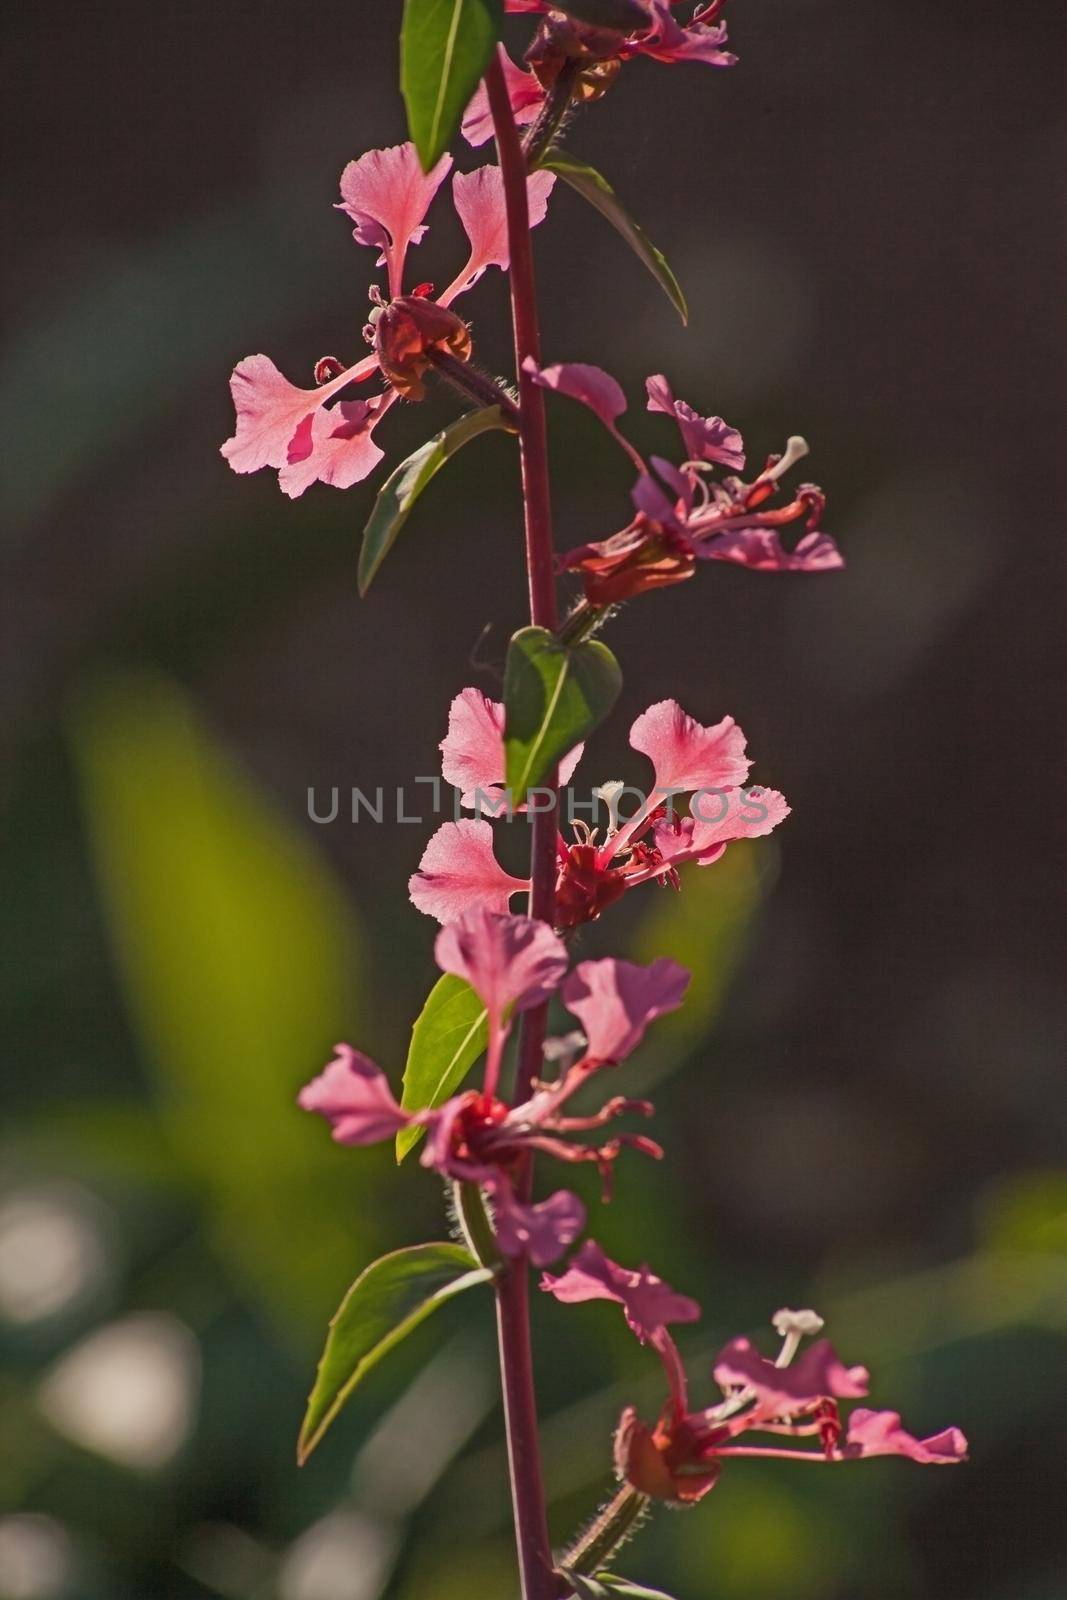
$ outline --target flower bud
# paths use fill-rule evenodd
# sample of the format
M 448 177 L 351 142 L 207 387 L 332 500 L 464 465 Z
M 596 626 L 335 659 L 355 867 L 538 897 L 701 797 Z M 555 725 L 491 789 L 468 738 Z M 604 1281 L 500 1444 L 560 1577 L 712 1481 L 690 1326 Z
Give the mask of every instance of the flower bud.
M 373 342 L 382 373 L 401 396 L 411 400 L 421 400 L 426 395 L 422 377 L 432 364 L 432 352 L 437 351 L 464 362 L 469 361 L 472 348 L 470 331 L 466 323 L 448 308 L 421 296 L 403 294 L 378 310 L 373 320 Z

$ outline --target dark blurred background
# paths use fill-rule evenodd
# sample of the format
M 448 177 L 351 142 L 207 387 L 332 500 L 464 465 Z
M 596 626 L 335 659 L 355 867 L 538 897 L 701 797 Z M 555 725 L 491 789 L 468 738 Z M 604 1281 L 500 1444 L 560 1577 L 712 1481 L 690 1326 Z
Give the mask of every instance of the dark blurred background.
M 262 349 L 301 384 L 321 354 L 357 355 L 372 261 L 331 206 L 347 159 L 405 136 L 396 76 L 397 5 L 39 4 L 7 17 L 4 637 L 6 1110 L 0 1156 L 0 1598 L 48 1600 L 223 1596 L 228 1600 L 446 1600 L 513 1593 L 506 1486 L 487 1306 L 456 1306 L 382 1367 L 302 1474 L 292 1448 L 326 1317 L 371 1256 L 441 1229 L 434 1181 L 334 1147 L 291 1097 L 345 1035 L 400 1075 L 409 1026 L 432 980 L 432 926 L 404 897 L 430 826 L 313 825 L 307 787 L 394 785 L 434 771 L 449 698 L 468 681 L 492 691 L 524 600 L 513 450 L 499 434 L 477 441 L 431 488 L 365 603 L 353 582 L 360 531 L 379 481 L 285 501 L 270 474 L 238 479 L 217 454 L 232 425 L 225 379 L 237 358 Z M 875 1369 L 875 1397 L 925 1432 L 954 1421 L 972 1438 L 973 1463 L 950 1473 L 886 1461 L 812 1473 L 739 1462 L 697 1512 L 659 1518 L 621 1565 L 689 1600 L 1064 1600 L 1067 1576 L 1061 1497 L 1067 1458 L 1067 1173 L 1054 790 L 1062 564 L 1062 63 L 1067 30 L 1058 0 L 981 16 L 961 0 L 900 9 L 864 0 L 734 0 L 735 71 L 636 63 L 571 135 L 667 253 L 691 297 L 688 331 L 606 223 L 562 191 L 537 239 L 546 357 L 601 362 L 627 386 L 637 442 L 664 449 L 668 424 L 642 412 L 644 374 L 664 370 L 685 399 L 742 427 L 753 459 L 802 431 L 849 566 L 839 577 L 764 577 L 724 567 L 626 609 L 612 632 L 627 677 L 619 715 L 595 737 L 587 775 L 639 778 L 624 732 L 645 704 L 671 694 L 705 722 L 732 712 L 795 812 L 781 834 L 668 892 L 635 897 L 585 938 L 585 951 L 678 955 L 696 970 L 693 1005 L 648 1041 L 631 1080 L 656 1083 L 668 1163 L 628 1167 L 596 1234 L 625 1261 L 647 1257 L 706 1308 L 683 1342 L 702 1384 L 715 1346 L 787 1304 L 817 1305 L 845 1356 Z M 536 1305 L 539 1378 L 556 1536 L 593 1510 L 606 1484 L 609 1430 L 625 1399 L 658 1407 L 656 1372 L 609 1310 Z M 626 520 L 629 468 L 591 419 L 560 401 L 552 413 L 558 544 L 603 536 Z M 505 284 L 493 271 L 466 304 L 484 364 L 507 366 Z M 455 413 L 443 396 L 393 412 L 378 436 L 395 463 Z M 413 270 L 441 284 L 460 258 L 459 228 L 443 195 Z

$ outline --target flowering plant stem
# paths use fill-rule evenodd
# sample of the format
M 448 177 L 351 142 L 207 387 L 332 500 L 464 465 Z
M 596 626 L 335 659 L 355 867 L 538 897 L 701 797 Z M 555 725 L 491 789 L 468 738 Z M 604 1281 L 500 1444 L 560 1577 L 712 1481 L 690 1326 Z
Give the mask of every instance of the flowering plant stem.
M 527 166 L 499 59 L 495 54 L 487 68 L 486 83 L 504 189 L 510 262 L 510 293 L 519 402 L 518 426 L 524 510 L 525 541 L 531 623 L 554 630 L 558 622 L 555 580 L 544 394 L 524 368 L 527 359 L 540 364 L 540 343 L 527 190 Z M 506 1423 L 513 1509 L 523 1600 L 553 1600 L 558 1592 L 549 1537 L 540 1453 L 529 1324 L 529 1276 L 525 1258 L 512 1260 L 497 1280 L 498 1343 Z M 532 816 L 530 915 L 551 924 L 555 915 L 555 811 L 544 811 Z M 520 1038 L 515 1099 L 524 1101 L 541 1066 L 548 1002 L 525 1013 Z M 517 1186 L 521 1199 L 529 1199 L 533 1165 L 527 1158 Z M 547 781 L 555 788 L 555 773 Z

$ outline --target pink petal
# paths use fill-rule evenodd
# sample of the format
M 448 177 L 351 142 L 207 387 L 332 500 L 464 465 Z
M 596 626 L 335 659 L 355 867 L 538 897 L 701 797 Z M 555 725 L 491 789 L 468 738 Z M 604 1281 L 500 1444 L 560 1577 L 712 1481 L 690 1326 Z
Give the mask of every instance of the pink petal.
M 623 389 L 612 376 L 599 367 L 583 363 L 561 363 L 540 369 L 529 356 L 524 363 L 524 370 L 541 386 L 575 399 L 593 411 L 613 435 L 618 434 L 614 422 L 628 408 Z
M 680 430 L 687 459 L 714 462 L 740 471 L 746 463 L 742 435 L 718 417 L 702 417 L 684 401 L 676 400 L 665 376 L 655 375 L 646 379 L 647 409 L 652 412 L 662 412 L 674 417 Z
M 654 830 L 654 844 L 664 860 L 674 866 L 693 860 L 702 865 L 707 865 L 720 858 L 729 843 L 748 837 L 759 837 L 768 834 L 788 816 L 791 808 L 779 792 L 754 786 L 748 789 L 717 793 L 697 791 L 691 803 L 697 815 L 657 824 Z
M 648 966 L 609 958 L 580 963 L 569 976 L 561 992 L 566 1007 L 578 1018 L 586 1035 L 588 1056 L 604 1062 L 621 1062 L 638 1046 L 650 1021 L 679 1007 L 691 974 L 670 958 L 660 958 Z
M 518 126 L 525 126 L 535 121 L 546 98 L 545 92 L 534 73 L 516 65 L 501 45 L 499 53 L 513 115 Z M 461 124 L 461 132 L 468 143 L 474 147 L 481 146 L 493 137 L 494 129 L 485 83 L 481 81 L 464 114 Z
M 725 1388 L 753 1388 L 756 1394 L 758 1412 L 766 1418 L 790 1415 L 825 1398 L 856 1398 L 866 1395 L 869 1379 L 868 1370 L 861 1366 L 846 1368 L 828 1341 L 820 1340 L 812 1344 L 789 1366 L 780 1368 L 766 1358 L 745 1338 L 737 1338 L 721 1351 L 714 1368 L 715 1381 Z
M 266 466 L 281 468 L 287 464 L 291 444 L 302 422 L 309 437 L 311 426 L 310 417 L 335 394 L 349 384 L 370 376 L 377 368 L 376 358 L 366 359 L 347 369 L 329 383 L 312 390 L 301 389 L 289 382 L 267 356 L 261 354 L 244 358 L 234 369 L 230 383 L 236 414 L 235 435 L 223 444 L 220 451 L 237 473 L 249 473 Z
M 898 1413 L 857 1408 L 850 1416 L 844 1454 L 861 1456 L 902 1455 L 923 1464 L 954 1464 L 967 1459 L 968 1443 L 964 1434 L 955 1426 L 920 1440 L 904 1430 Z
M 777 530 L 772 527 L 754 526 L 729 531 L 702 541 L 698 536 L 693 541 L 694 552 L 701 559 L 728 561 L 758 571 L 788 571 L 815 572 L 841 569 L 845 564 L 835 541 L 827 535 L 816 531 L 806 533 L 791 552 L 785 548 Z
M 716 725 L 704 726 L 688 715 L 675 700 L 664 700 L 653 705 L 637 718 L 630 731 L 630 746 L 649 757 L 654 767 L 657 787 L 662 790 L 674 789 L 683 792 L 699 789 L 733 788 L 743 783 L 752 764 L 745 755 L 745 736 L 732 717 L 726 717 Z
M 340 401 L 334 407 L 317 409 L 299 428 L 289 446 L 288 459 L 279 472 L 279 486 L 289 497 L 296 498 L 317 480 L 343 490 L 363 480 L 374 470 L 384 453 L 372 438 L 373 429 L 395 398 L 395 391 L 369 400 Z
M 623 1305 L 628 1325 L 643 1343 L 668 1324 L 698 1320 L 700 1313 L 699 1305 L 688 1297 L 677 1293 L 644 1266 L 636 1271 L 623 1268 L 607 1257 L 595 1241 L 587 1240 L 564 1273 L 555 1277 L 546 1274 L 541 1281 L 541 1288 L 566 1305 L 602 1298 Z
M 409 881 L 409 895 L 416 908 L 444 923 L 452 922 L 476 908 L 499 913 L 507 912 L 512 894 L 528 891 L 530 882 L 512 877 L 499 866 L 494 855 L 492 826 L 483 819 L 443 824 L 429 840 L 417 871 Z
M 336 1045 L 337 1055 L 321 1073 L 301 1090 L 297 1098 L 300 1108 L 322 1114 L 331 1122 L 334 1140 L 344 1144 L 363 1145 L 387 1140 L 408 1124 L 409 1118 L 398 1105 L 381 1070 L 367 1057 L 344 1043 Z
M 409 245 L 419 243 L 424 234 L 423 219 L 438 189 L 452 167 L 452 156 L 444 154 L 428 174 L 423 172 L 414 144 L 410 143 L 368 151 L 358 159 L 348 163 L 341 176 L 341 208 L 355 221 L 354 237 L 359 243 L 380 249 L 379 264 L 388 264 L 390 296 L 400 294 L 404 259 Z
M 484 1002 L 491 1016 L 499 1017 L 512 1005 L 520 1011 L 544 1001 L 558 986 L 567 968 L 566 947 L 545 923 L 531 918 L 476 909 L 443 927 L 435 942 L 435 958 L 440 969 L 464 978 Z M 483 822 L 460 822 L 452 827 L 483 830 L 491 835 L 490 824 Z
M 557 1260 L 581 1233 L 585 1223 L 585 1207 L 573 1193 L 561 1189 L 541 1203 L 526 1205 L 515 1200 L 508 1184 L 493 1184 L 494 1231 L 501 1250 L 508 1257 L 527 1256 L 533 1265 L 543 1267 Z
M 442 753 L 442 774 L 447 782 L 462 791 L 461 801 L 464 806 L 475 807 L 479 794 L 488 802 L 502 802 L 505 790 L 504 705 L 492 700 L 475 687 L 468 687 L 455 697 L 450 707 L 448 732 L 439 747 Z M 584 750 L 580 743 L 561 760 L 559 770 L 559 782 L 562 787 L 569 782 Z
M 470 257 L 461 274 L 440 298 L 445 305 L 472 286 L 490 265 L 506 269 L 509 265 L 506 211 L 502 175 L 499 166 L 487 165 L 468 173 L 457 173 L 453 180 L 453 195 L 455 207 L 470 242 Z M 527 180 L 530 227 L 540 224 L 546 216 L 549 196 L 555 183 L 555 175 L 547 171 L 536 171 Z
M 733 66 L 738 58 L 722 48 L 728 38 L 725 24 L 708 25 L 699 23 L 686 27 L 680 26 L 670 12 L 670 0 L 649 0 L 654 20 L 652 32 L 642 35 L 632 48 L 634 53 L 646 54 L 659 61 L 668 63 L 689 60 L 722 67 Z

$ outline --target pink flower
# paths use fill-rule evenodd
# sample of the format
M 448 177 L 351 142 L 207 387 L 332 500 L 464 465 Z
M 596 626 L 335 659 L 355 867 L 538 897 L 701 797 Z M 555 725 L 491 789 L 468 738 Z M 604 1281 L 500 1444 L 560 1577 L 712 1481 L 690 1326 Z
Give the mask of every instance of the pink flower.
M 694 462 L 713 462 L 740 472 L 745 464 L 744 446 L 741 434 L 718 417 L 701 417 L 686 402 L 676 399 L 667 378 L 661 374 L 646 379 L 647 411 L 662 412 L 674 417 L 679 427 L 687 457 Z
M 496 1089 L 511 1013 L 538 1004 L 558 988 L 567 966 L 562 942 L 543 924 L 528 918 L 476 913 L 442 930 L 434 951 L 440 967 L 469 981 L 488 1012 L 488 1041 L 483 1089 L 463 1091 L 437 1107 L 407 1112 L 398 1105 L 380 1068 L 347 1045 L 338 1045 L 336 1059 L 299 1093 L 299 1105 L 327 1117 L 338 1143 L 367 1144 L 389 1139 L 405 1127 L 420 1126 L 428 1132 L 421 1163 L 448 1179 L 480 1184 L 490 1194 L 498 1243 L 506 1255 L 527 1255 L 537 1265 L 549 1265 L 575 1240 L 584 1225 L 585 1208 L 570 1191 L 559 1190 L 544 1201 L 530 1204 L 516 1194 L 513 1180 L 518 1164 L 535 1151 L 569 1163 L 592 1163 L 599 1169 L 606 1199 L 614 1162 L 624 1148 L 633 1148 L 658 1160 L 661 1148 L 645 1136 L 623 1132 L 598 1142 L 574 1137 L 597 1131 L 628 1112 L 648 1117 L 653 1108 L 645 1101 L 611 1097 L 596 1111 L 573 1117 L 566 1103 L 607 1065 L 608 1058 L 585 1053 L 564 1067 L 555 1081 L 539 1080 L 529 1098 L 512 1108 L 496 1097 Z M 612 1031 L 600 1042 L 616 1061 L 636 1045 L 648 1021 L 677 1002 L 688 975 L 664 961 L 646 970 L 621 962 L 622 972 L 611 974 L 613 962 L 586 963 L 597 970 L 592 988 L 604 992 L 593 1025 Z M 628 1038 L 614 1019 L 616 996 L 640 996 L 632 1005 Z M 585 999 L 586 982 L 579 981 L 578 1001 Z
M 490 699 L 475 687 L 465 689 L 452 700 L 446 737 L 439 745 L 442 755 L 442 773 L 446 781 L 461 791 L 461 803 L 468 808 L 505 808 L 507 799 L 505 787 L 504 708 L 502 703 Z M 559 769 L 559 781 L 562 786 L 570 781 L 585 746 L 579 743 L 562 759 Z
M 526 1256 L 534 1266 L 545 1266 L 555 1261 L 578 1237 L 585 1225 L 585 1209 L 580 1200 L 571 1192 L 561 1189 L 544 1201 L 534 1204 L 524 1204 L 516 1200 L 507 1175 L 501 1174 L 491 1185 L 495 1235 L 502 1252 L 509 1257 Z
M 378 251 L 377 264 L 386 267 L 389 302 L 372 286 L 372 307 L 365 334 L 375 351 L 348 366 L 330 356 L 316 365 L 317 388 L 303 389 L 287 381 L 268 357 L 258 354 L 239 362 L 230 381 L 237 426 L 221 450 L 235 472 L 248 473 L 268 466 L 278 469 L 282 491 L 295 498 L 315 481 L 346 488 L 370 475 L 383 454 L 370 435 L 402 391 L 409 398 L 421 398 L 421 375 L 431 363 L 431 350 L 441 348 L 461 361 L 470 358 L 470 336 L 465 324 L 446 309 L 477 282 L 490 266 L 508 267 L 503 181 L 496 166 L 453 177 L 453 201 L 471 246 L 466 264 L 436 300 L 429 299 L 430 285 L 404 296 L 403 275 L 408 250 L 424 238 L 426 212 L 452 167 L 451 156 L 443 156 L 430 172 L 424 174 L 412 143 L 368 152 L 343 169 L 339 207 L 353 220 L 355 241 Z M 538 171 L 529 178 L 531 224 L 543 221 L 555 175 Z M 384 375 L 391 385 L 385 393 L 353 399 L 351 387 Z
M 613 1301 L 623 1307 L 627 1323 L 642 1343 L 652 1340 L 671 1323 L 697 1321 L 701 1309 L 695 1301 L 675 1291 L 646 1266 L 633 1270 L 624 1268 L 607 1257 L 595 1241 L 587 1239 L 563 1274 L 556 1277 L 544 1275 L 540 1287 L 566 1305 L 598 1299 Z
M 733 840 L 767 834 L 787 816 L 790 809 L 779 792 L 760 788 L 742 789 L 750 767 L 744 736 L 732 717 L 707 727 L 691 717 L 674 700 L 653 704 L 631 727 L 630 745 L 651 759 L 655 782 L 645 803 L 624 823 L 615 818 L 600 845 L 583 822 L 573 822 L 574 842 L 557 835 L 557 926 L 566 929 L 594 919 L 630 889 L 651 881 L 678 886 L 677 868 L 686 862 L 711 865 Z M 408 888 L 415 907 L 447 923 L 475 905 L 503 912 L 515 892 L 528 889 L 528 882 L 507 875 L 496 861 L 488 822 L 444 823 L 430 840 Z M 477 790 L 495 801 L 500 795 L 504 770 L 503 719 L 500 706 L 469 688 L 453 701 L 448 735 L 442 744 L 444 775 L 464 791 L 464 803 L 471 803 Z M 579 752 L 572 751 L 560 770 L 564 783 L 571 777 Z M 680 815 L 673 801 L 690 794 L 690 816 Z
M 586 1038 L 587 1057 L 603 1062 L 617 1062 L 626 1059 L 640 1043 L 651 1020 L 679 1007 L 691 974 L 670 958 L 661 958 L 647 967 L 627 961 L 607 959 L 580 963 L 567 978 L 562 990 L 563 1003 L 579 1019 Z
M 644 13 L 648 21 L 626 33 L 586 24 L 562 15 L 546 0 L 507 0 L 506 10 L 546 15 L 526 54 L 542 84 L 549 88 L 567 62 L 580 66 L 573 95 L 584 100 L 603 92 L 622 63 L 642 54 L 664 63 L 695 61 L 718 67 L 733 66 L 737 58 L 723 48 L 727 37 L 725 23 L 715 22 L 726 0 L 712 0 L 694 7 L 687 24 L 678 23 L 671 9 L 681 0 L 635 0 L 634 15 Z
M 302 1109 L 320 1113 L 330 1121 L 334 1139 L 340 1143 L 356 1145 L 373 1144 L 393 1137 L 409 1120 L 394 1098 L 384 1073 L 367 1057 L 344 1043 L 336 1045 L 336 1056 L 321 1073 L 299 1092 L 298 1103 Z
M 443 927 L 435 942 L 435 958 L 441 970 L 461 977 L 469 983 L 486 1007 L 489 1035 L 485 1091 L 490 1097 L 496 1093 L 501 1052 L 509 1030 L 506 1014 L 511 1007 L 518 1012 L 543 1002 L 558 986 L 567 968 L 567 953 L 562 941 L 543 922 L 527 917 L 495 914 L 484 910 L 474 910 Z
M 559 558 L 559 570 L 580 572 L 590 604 L 604 606 L 692 578 L 700 560 L 722 560 L 760 571 L 828 571 L 844 564 L 835 543 L 817 527 L 826 503 L 815 485 L 801 485 L 792 501 L 783 506 L 770 506 L 788 469 L 807 454 L 808 447 L 800 437 L 791 438 L 782 457 L 770 456 L 763 470 L 749 484 L 733 476 L 714 481 L 709 475 L 713 464 L 740 469 L 745 459 L 742 436 L 719 417 L 703 417 L 675 396 L 661 373 L 647 379 L 648 410 L 672 416 L 680 431 L 685 457 L 680 467 L 655 455 L 650 467 L 617 427 L 626 399 L 615 380 L 598 368 L 571 362 L 538 370 L 532 363 L 526 367 L 540 384 L 578 400 L 594 412 L 635 464 L 639 475 L 632 495 L 637 515 L 628 526 L 606 539 L 579 546 Z M 802 520 L 806 530 L 790 550 L 783 544 L 779 529 Z
M 516 65 L 501 44 L 498 51 L 513 115 L 518 126 L 523 127 L 535 121 L 544 103 L 545 92 L 535 74 Z M 494 130 L 487 90 L 482 80 L 471 100 L 461 122 L 461 132 L 471 147 L 480 147 L 493 137 Z
M 464 819 L 456 823 L 444 824 L 429 840 L 418 870 L 409 881 L 409 895 L 416 908 L 444 923 L 451 922 L 476 909 L 503 913 L 509 911 L 511 898 L 516 892 L 529 890 L 529 881 L 515 878 L 498 865 L 494 854 L 492 827 L 487 821 Z
M 960 1429 L 951 1427 L 920 1441 L 904 1430 L 898 1413 L 857 1408 L 851 1414 L 848 1425 L 847 1440 L 842 1452 L 845 1457 L 859 1456 L 902 1455 L 922 1464 L 954 1464 L 967 1459 L 968 1443 Z
M 631 1405 L 623 1411 L 616 1434 L 615 1455 L 618 1474 L 647 1496 L 687 1504 L 701 1499 L 716 1484 L 723 1464 L 731 1457 L 765 1457 L 805 1462 L 840 1462 L 866 1455 L 900 1454 L 922 1463 L 953 1463 L 966 1459 L 967 1441 L 956 1427 L 919 1441 L 902 1428 L 897 1413 L 855 1409 L 844 1428 L 838 1402 L 866 1396 L 869 1378 L 864 1366 L 846 1367 L 827 1340 L 818 1340 L 796 1359 L 804 1336 L 820 1331 L 823 1321 L 811 1312 L 780 1311 L 773 1320 L 784 1341 L 776 1361 L 763 1357 L 746 1338 L 735 1339 L 720 1353 L 713 1370 L 725 1399 L 703 1410 L 690 1410 L 685 1369 L 666 1323 L 693 1319 L 670 1311 L 672 1293 L 643 1268 L 649 1282 L 658 1286 L 647 1303 L 630 1298 L 642 1294 L 637 1278 L 606 1259 L 597 1246 L 588 1241 L 560 1276 L 542 1278 L 542 1286 L 566 1304 L 593 1298 L 616 1299 L 626 1307 L 628 1322 L 642 1342 L 650 1342 L 663 1363 L 669 1398 L 655 1426 L 645 1425 Z M 736 1442 L 752 1435 L 770 1435 L 771 1442 Z M 784 1438 L 803 1442 L 798 1446 L 775 1442 Z

